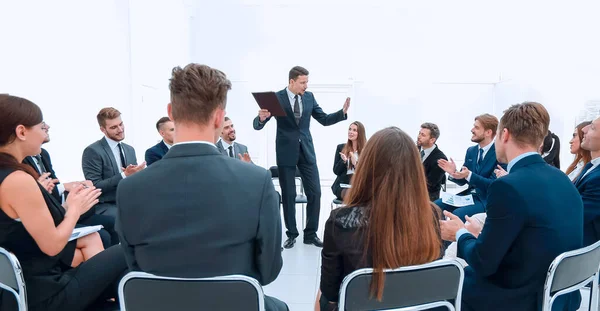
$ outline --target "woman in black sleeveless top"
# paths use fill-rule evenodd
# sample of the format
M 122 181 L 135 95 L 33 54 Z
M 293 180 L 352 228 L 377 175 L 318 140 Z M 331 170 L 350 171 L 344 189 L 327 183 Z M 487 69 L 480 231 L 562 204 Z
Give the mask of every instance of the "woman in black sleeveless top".
M 86 310 L 103 304 L 110 298 L 116 298 L 116 286 L 127 268 L 121 248 L 117 245 L 99 253 L 75 268 L 64 262 L 64 258 L 72 257 L 76 242 L 67 243 L 80 215 L 96 203 L 100 191 L 93 188 L 79 187 L 69 194 L 65 211 L 34 178 L 35 172 L 30 168 L 21 164 L 25 156 L 38 154 L 46 135 L 41 111 L 38 106 L 25 99 L 6 95 L 0 95 L 0 184 L 0 246 L 15 254 L 21 264 L 25 280 L 29 310 Z M 0 310 L 10 309 L 14 304 L 14 299 L 7 299 L 5 294 L 1 296 Z

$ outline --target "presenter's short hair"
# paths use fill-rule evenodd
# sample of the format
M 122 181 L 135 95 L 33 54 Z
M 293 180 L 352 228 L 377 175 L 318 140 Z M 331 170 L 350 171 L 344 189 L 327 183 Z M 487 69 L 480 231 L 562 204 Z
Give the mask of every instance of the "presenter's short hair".
M 292 68 L 289 73 L 289 80 L 295 80 L 300 76 L 305 75 L 309 75 L 309 71 L 306 69 L 300 66 L 296 66 Z
M 175 67 L 172 71 L 169 88 L 170 88 L 173 121 L 176 122 L 203 124 L 207 123 L 212 113 L 218 108 L 225 109 L 227 98 L 227 94 L 232 85 L 230 81 L 223 72 L 205 65 L 190 63 L 183 68 L 179 67 Z

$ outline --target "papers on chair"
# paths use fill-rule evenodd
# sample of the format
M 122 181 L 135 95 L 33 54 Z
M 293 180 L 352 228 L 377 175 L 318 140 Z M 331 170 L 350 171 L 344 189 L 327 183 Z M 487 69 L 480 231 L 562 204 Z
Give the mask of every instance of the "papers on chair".
M 340 187 L 344 189 L 348 189 L 352 187 L 351 186 L 350 184 L 345 184 L 341 183 L 340 186 Z
M 449 205 L 457 207 L 461 207 L 465 206 L 474 205 L 474 203 L 473 198 L 471 194 L 464 196 L 460 196 L 444 192 L 441 193 L 442 202 Z
M 69 240 L 70 241 L 86 236 L 92 233 L 97 232 L 103 228 L 103 226 L 101 225 L 97 225 L 95 226 L 90 226 L 75 228 Z

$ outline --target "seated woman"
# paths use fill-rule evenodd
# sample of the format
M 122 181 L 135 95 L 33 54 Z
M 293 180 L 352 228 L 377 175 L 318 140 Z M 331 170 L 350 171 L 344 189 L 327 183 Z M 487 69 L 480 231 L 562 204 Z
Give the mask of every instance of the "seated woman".
M 334 161 L 333 172 L 337 175 L 336 179 L 332 185 L 332 190 L 338 200 L 343 200 L 348 189 L 341 186 L 343 184 L 350 184 L 352 175 L 354 174 L 358 161 L 359 155 L 363 150 L 366 143 L 366 137 L 364 125 L 360 122 L 356 121 L 350 124 L 348 131 L 348 141 L 344 144 L 337 145 Z
M 583 136 L 583 128 L 591 123 L 590 121 L 586 121 L 579 124 L 574 130 L 573 137 L 570 141 L 570 153 L 576 155 L 574 161 L 570 165 L 565 172 L 571 180 L 571 181 L 575 181 L 582 171 L 584 166 L 591 161 L 591 152 L 580 147 Z
M 320 285 L 320 294 L 317 300 L 316 310 L 334 310 L 337 306 L 339 292 L 343 278 L 356 269 L 370 267 L 374 269 L 373 281 L 370 286 L 371 295 L 381 301 L 384 290 L 384 278 L 383 269 L 412 265 L 424 264 L 440 258 L 442 245 L 438 221 L 440 217 L 439 209 L 429 201 L 425 175 L 418 150 L 411 138 L 399 128 L 391 127 L 377 132 L 369 140 L 361 156 L 361 164 L 357 167 L 352 186 L 345 200 L 347 206 L 333 210 L 325 226 Z
M 2 123 L 0 130 L 0 246 L 15 254 L 21 264 L 27 290 L 28 304 L 29 310 L 87 310 L 112 298 L 117 298 L 116 291 L 119 280 L 126 271 L 127 266 L 120 246 L 115 246 L 103 251 L 98 233 L 74 241 L 68 242 L 79 217 L 97 203 L 101 191 L 92 187 L 77 186 L 69 195 L 64 209 L 36 180 L 36 175 L 32 168 L 21 163 L 25 156 L 39 154 L 42 143 L 47 136 L 40 107 L 25 99 L 7 95 L 0 95 L 0 119 Z M 5 310 L 14 305 L 14 300 L 2 299 L 0 309 Z

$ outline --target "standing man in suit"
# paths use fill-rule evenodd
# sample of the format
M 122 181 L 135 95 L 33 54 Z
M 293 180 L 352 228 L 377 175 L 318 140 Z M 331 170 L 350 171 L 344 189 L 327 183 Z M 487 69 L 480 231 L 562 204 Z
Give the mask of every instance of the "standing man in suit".
M 232 122 L 230 118 L 225 117 L 223 130 L 221 134 L 220 139 L 216 144 L 218 149 L 222 154 L 232 158 L 237 158 L 243 161 L 248 163 L 252 163 L 250 155 L 248 153 L 248 149 L 245 145 L 235 142 L 236 136 L 236 131 Z
M 488 188 L 487 216 L 483 227 L 466 227 L 459 218 L 447 211 L 443 213 L 449 220 L 440 220 L 442 236 L 445 240 L 457 241 L 458 256 L 467 262 L 462 295 L 462 310 L 502 311 L 507 310 L 541 310 L 545 278 L 550 264 L 560 253 L 580 248 L 583 241 L 583 206 L 581 198 L 570 179 L 561 171 L 548 165 L 537 151 L 547 133 L 550 118 L 546 109 L 540 103 L 526 102 L 512 106 L 505 111 L 498 128 L 499 133 L 496 139 L 496 155 L 501 163 L 508 163 L 509 174 L 494 181 Z M 577 310 L 581 299 L 578 291 L 558 298 L 553 309 L 558 310 Z
M 466 216 L 471 216 L 475 214 L 485 212 L 487 189 L 491 182 L 496 179 L 494 171 L 499 164 L 496 157 L 494 142 L 498 125 L 498 120 L 495 116 L 488 114 L 484 114 L 476 117 L 473 127 L 471 131 L 472 135 L 471 141 L 478 145 L 468 148 L 465 157 L 464 165 L 459 172 L 452 158 L 450 161 L 443 159 L 438 160 L 439 166 L 450 175 L 449 179 L 459 185 L 462 186 L 468 183 L 468 188 L 458 194 L 460 195 L 472 195 L 475 204 L 458 208 L 444 203 L 439 199 L 433 202 L 442 209 L 453 213 L 464 221 Z M 504 169 L 506 165 L 501 165 Z
M 429 195 L 431 201 L 435 201 L 439 198 L 442 185 L 445 184 L 446 178 L 445 172 L 438 164 L 439 159 L 447 160 L 447 158 L 443 152 L 437 147 L 436 142 L 440 135 L 440 131 L 437 125 L 432 123 L 423 123 L 418 135 L 417 144 L 420 150 L 421 159 L 424 167 Z
M 116 216 L 116 192 L 119 182 L 125 178 L 141 170 L 146 166 L 145 162 L 138 165 L 134 148 L 122 142 L 125 138 L 124 131 L 124 125 L 121 118 L 121 113 L 115 108 L 104 108 L 98 113 L 97 118 L 100 129 L 105 136 L 87 147 L 84 151 L 82 157 L 82 167 L 84 175 L 87 180 L 91 180 L 94 186 L 102 190 L 102 194 L 99 198 L 99 202 L 94 208 L 96 213 L 103 215 Z
M 164 158 L 147 169 L 121 182 L 117 192 L 119 231 L 127 262 L 131 270 L 147 272 L 164 276 L 193 278 L 240 274 L 255 278 L 263 285 L 269 284 L 276 279 L 282 267 L 281 244 L 281 223 L 277 198 L 270 173 L 263 168 L 223 156 L 216 148 L 215 143 L 223 127 L 227 95 L 232 84 L 221 71 L 200 64 L 190 64 L 183 68 L 177 67 L 173 70 L 170 84 L 171 102 L 168 106 L 168 114 L 175 124 L 176 143 Z M 286 304 L 272 297 L 265 296 L 266 310 L 287 310 Z M 143 215 L 143 225 L 140 225 L 140 215 Z
M 322 241 L 316 235 L 319 221 L 321 190 L 320 181 L 315 152 L 310 131 L 310 121 L 312 117 L 325 127 L 347 119 L 347 113 L 350 103 L 350 98 L 346 99 L 342 109 L 332 114 L 327 114 L 320 108 L 311 92 L 306 92 L 309 72 L 304 67 L 296 66 L 289 71 L 288 87 L 276 93 L 280 104 L 286 112 L 286 116 L 275 117 L 277 124 L 276 147 L 276 158 L 282 195 L 283 210 L 288 239 L 284 242 L 284 248 L 292 248 L 299 234 L 297 229 L 295 215 L 295 206 L 296 190 L 295 179 L 296 167 L 299 169 L 307 198 L 307 222 L 303 238 L 303 243 L 323 247 Z M 261 130 L 272 117 L 269 111 L 261 109 L 258 116 L 254 119 L 253 124 L 255 130 Z
M 592 160 L 586 165 L 579 176 L 574 182 L 582 198 L 584 206 L 584 246 L 590 245 L 600 240 L 600 170 L 598 167 L 600 164 L 600 117 L 590 124 L 583 128 L 584 137 L 581 143 L 581 148 L 590 151 Z
M 148 167 L 153 163 L 163 158 L 173 144 L 174 138 L 174 123 L 167 117 L 161 117 L 156 124 L 156 128 L 163 140 L 154 146 L 148 149 L 145 153 L 145 160 Z

